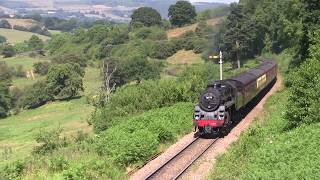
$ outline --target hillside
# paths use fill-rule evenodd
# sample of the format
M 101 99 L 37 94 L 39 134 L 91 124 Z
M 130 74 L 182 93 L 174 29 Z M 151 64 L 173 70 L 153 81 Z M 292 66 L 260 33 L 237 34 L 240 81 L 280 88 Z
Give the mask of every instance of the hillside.
M 51 38 L 46 36 L 45 36 L 29 32 L 21 31 L 10 29 L 6 29 L 0 28 L 0 35 L 1 35 L 7 38 L 7 40 L 9 43 L 13 43 L 13 44 L 22 42 L 31 39 L 29 38 L 33 35 L 39 36 L 38 37 L 45 41 Z
M 169 39 L 178 37 L 189 31 L 195 31 L 198 24 L 199 23 L 196 23 L 188 26 L 172 29 L 167 31 L 167 35 Z M 207 20 L 206 21 L 208 26 L 212 26 L 212 27 L 216 25 L 223 20 L 223 17 L 218 17 L 220 18 L 215 18 Z
M 17 19 L 11 18 L 7 18 L 5 19 L 9 22 L 11 26 L 15 26 L 16 25 L 28 28 L 29 27 L 33 25 L 37 25 L 40 23 L 32 19 Z

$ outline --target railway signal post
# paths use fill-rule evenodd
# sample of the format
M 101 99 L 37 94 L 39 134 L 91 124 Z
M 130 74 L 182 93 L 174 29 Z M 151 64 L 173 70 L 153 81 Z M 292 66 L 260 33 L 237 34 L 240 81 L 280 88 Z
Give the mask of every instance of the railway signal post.
M 220 69 L 220 80 L 223 80 L 223 55 L 221 50 L 219 54 L 220 55 L 214 56 L 209 56 L 209 59 L 219 59 Z

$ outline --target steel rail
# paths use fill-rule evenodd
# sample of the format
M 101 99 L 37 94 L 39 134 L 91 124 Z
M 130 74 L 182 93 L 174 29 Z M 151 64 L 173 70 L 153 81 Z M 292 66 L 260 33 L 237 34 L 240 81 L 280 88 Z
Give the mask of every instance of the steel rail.
M 211 146 L 212 148 L 213 143 L 214 145 L 215 143 L 219 138 L 217 138 L 213 140 L 212 141 L 202 152 L 191 161 L 190 162 L 183 170 L 179 172 L 179 174 L 173 178 L 175 180 L 179 178 L 183 174 L 188 170 L 186 169 L 190 169 L 188 168 L 193 164 L 201 157 L 202 157 L 202 156 L 206 151 L 207 153 L 207 151 Z
M 201 138 L 198 137 L 196 138 L 195 138 L 187 145 L 172 157 L 159 167 L 150 173 L 145 179 L 146 180 L 150 179 L 153 176 L 158 172 L 164 167 L 177 157 L 179 155 L 187 149 L 198 140 Z

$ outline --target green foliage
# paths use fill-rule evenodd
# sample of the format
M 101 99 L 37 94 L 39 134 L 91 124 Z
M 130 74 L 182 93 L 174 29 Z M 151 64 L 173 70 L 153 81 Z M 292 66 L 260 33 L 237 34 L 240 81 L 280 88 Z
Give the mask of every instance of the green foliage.
M 122 120 L 120 124 L 114 126 L 101 134 L 96 146 L 98 152 L 109 156 L 120 165 L 125 166 L 145 161 L 147 158 L 156 153 L 160 142 L 165 143 L 176 139 L 178 135 L 186 134 L 190 129 L 190 124 L 187 119 L 192 115 L 192 103 L 181 103 L 172 107 L 153 110 L 140 115 Z
M 37 143 L 40 143 L 40 146 L 38 146 L 34 149 L 34 153 L 40 154 L 44 154 L 51 153 L 55 150 L 59 149 L 57 148 L 65 147 L 67 144 L 66 138 L 61 138 L 60 135 L 63 129 L 59 128 L 58 129 L 54 129 L 49 131 L 41 131 L 37 134 L 35 138 Z M 67 165 L 63 159 L 57 159 L 59 160 L 55 160 L 54 164 L 51 166 L 56 166 L 52 168 L 54 169 L 52 170 L 57 170 L 57 168 L 64 168 L 63 166 Z
M 320 69 L 320 53 L 317 51 L 320 47 L 320 31 L 316 31 L 313 36 L 311 40 L 312 44 L 309 49 L 311 57 L 301 64 L 301 66 L 290 73 L 287 84 L 290 86 L 290 97 L 288 105 L 288 111 L 286 112 L 286 116 L 289 121 L 291 126 L 297 126 L 304 123 L 309 124 L 317 122 L 320 122 L 320 117 L 318 112 L 320 107 L 320 102 L 318 96 L 318 90 L 320 86 L 320 77 L 319 73 Z
M 5 19 L 1 19 L 0 22 L 0 28 L 12 29 L 11 28 L 11 26 L 9 22 Z
M 28 42 L 28 47 L 33 50 L 41 50 L 43 49 L 44 45 L 43 41 L 37 36 L 36 35 L 32 35 Z
M 165 40 L 167 39 L 167 35 L 165 31 L 162 29 L 158 27 L 143 27 L 138 29 L 134 32 L 134 36 L 137 38 L 143 39 L 158 40 Z
M 254 123 L 252 127 L 240 137 L 239 141 L 233 145 L 229 151 L 218 159 L 217 166 L 214 173 L 210 177 L 210 179 L 297 179 L 301 178 L 308 179 L 317 179 L 320 175 L 318 169 L 320 160 L 319 155 L 317 139 L 319 139 L 319 132 L 320 128 L 319 123 L 311 125 L 304 125 L 298 128 L 288 131 L 284 131 L 288 122 L 283 116 L 287 108 L 285 104 L 289 98 L 288 91 L 284 90 L 267 100 L 265 116 Z
M 1 54 L 5 57 L 3 58 L 13 57 L 16 53 L 14 47 L 11 45 L 5 45 L 4 48 L 3 47 Z
M 161 42 L 156 42 L 152 48 L 153 48 L 151 55 L 152 58 L 163 59 L 165 59 L 171 56 L 175 53 L 176 53 L 175 44 L 169 41 L 159 41 Z
M 181 26 L 192 23 L 195 19 L 197 14 L 196 13 L 195 7 L 191 5 L 191 3 L 187 1 L 179 1 L 175 4 L 170 6 L 168 12 L 169 19 L 172 25 L 181 27 Z
M 7 165 L 2 169 L 0 169 L 0 177 L 6 179 L 20 179 L 25 169 L 25 162 L 20 160 L 19 160 Z
M 148 60 L 142 57 L 136 57 L 131 60 L 130 60 L 123 62 L 119 68 L 116 74 L 119 74 L 122 79 L 119 84 L 123 84 L 132 81 L 136 81 L 140 82 L 142 80 L 152 79 L 159 78 L 160 76 L 160 69 L 158 65 L 156 63 L 148 61 Z
M 6 43 L 7 40 L 6 37 L 0 35 L 0 44 Z
M 156 108 L 170 106 L 178 102 L 186 102 L 195 101 L 202 90 L 211 77 L 209 73 L 212 67 L 213 66 L 203 66 L 199 67 L 190 68 L 184 73 L 180 79 L 176 80 L 166 80 L 144 81 L 140 84 L 129 86 L 125 86 L 118 89 L 110 98 L 106 106 L 99 109 L 93 114 L 92 121 L 95 131 L 99 132 L 110 127 L 113 122 L 117 120 L 117 118 L 139 113 Z
M 10 108 L 10 99 L 9 88 L 8 84 L 2 81 L 0 81 L 0 118 L 2 118 L 6 117 L 8 112 Z
M 87 60 L 86 59 L 82 54 L 76 53 L 65 53 L 60 55 L 59 55 L 52 58 L 52 60 L 51 60 L 53 64 L 63 64 L 67 63 L 72 64 L 77 64 L 81 66 L 82 68 L 86 67 Z
M 82 79 L 84 75 L 83 71 L 78 64 L 57 64 L 59 65 L 54 65 L 50 68 L 46 79 L 48 91 L 57 98 L 60 99 L 65 99 L 72 98 L 78 95 L 79 91 L 83 91 L 83 83 Z
M 41 75 L 46 75 L 48 72 L 50 67 L 50 63 L 48 62 L 38 62 L 33 64 L 34 72 Z
M 53 96 L 52 92 L 48 89 L 46 81 L 39 81 L 37 82 L 31 86 L 26 87 L 25 91 L 21 99 L 21 104 L 19 105 L 23 108 L 30 109 L 36 108 L 40 106 L 45 104 L 47 102 L 53 100 Z
M 228 15 L 229 12 L 230 14 L 230 7 L 226 6 L 221 6 L 223 7 L 220 7 L 212 9 L 208 9 L 198 13 L 197 18 L 198 21 L 201 21 L 210 19 L 224 16 Z
M 68 169 L 69 165 L 69 162 L 62 156 L 57 156 L 52 158 L 51 158 L 48 163 L 48 167 L 50 171 L 54 172 L 58 172 L 62 171 L 66 169 Z M 52 142 L 46 142 L 48 141 L 44 142 L 45 146 L 48 146 L 45 148 L 43 148 L 43 150 L 49 152 L 47 151 L 51 152 L 53 147 Z
M 141 23 L 145 26 L 149 26 L 160 25 L 161 23 L 161 16 L 155 9 L 148 7 L 141 7 L 137 9 L 136 9 L 131 16 L 131 24 L 140 23 Z
M 302 27 L 303 34 L 301 40 L 300 38 L 299 50 L 297 54 L 298 58 L 296 60 L 293 64 L 295 66 L 299 65 L 299 64 L 307 59 L 310 54 L 309 53 L 309 48 L 312 40 L 311 40 L 313 35 L 315 31 L 319 29 L 319 22 L 320 22 L 318 18 L 320 14 L 320 6 L 318 2 L 311 0 L 303 0 L 301 1 L 304 6 L 302 8 L 303 12 L 302 16 L 302 20 L 303 28 Z

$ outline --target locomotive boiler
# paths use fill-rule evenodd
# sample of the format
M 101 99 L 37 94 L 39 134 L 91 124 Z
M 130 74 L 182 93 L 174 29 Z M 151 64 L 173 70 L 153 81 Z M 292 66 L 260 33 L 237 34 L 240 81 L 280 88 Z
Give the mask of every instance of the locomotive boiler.
M 277 73 L 277 64 L 271 60 L 264 60 L 260 65 L 229 79 L 209 83 L 204 91 L 199 98 L 199 103 L 195 107 L 193 120 L 195 128 L 202 134 L 212 134 L 226 131 L 231 126 L 235 120 L 235 116 L 238 116 L 242 109 L 246 107 L 254 98 L 273 82 L 276 81 Z

